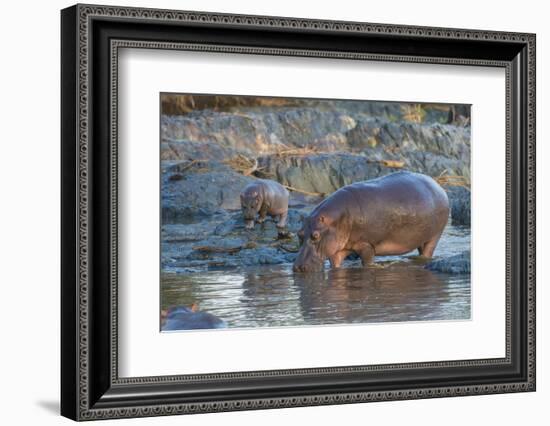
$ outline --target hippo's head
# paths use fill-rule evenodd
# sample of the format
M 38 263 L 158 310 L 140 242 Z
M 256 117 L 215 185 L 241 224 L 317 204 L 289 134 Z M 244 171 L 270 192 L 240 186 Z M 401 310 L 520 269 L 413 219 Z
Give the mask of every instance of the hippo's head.
M 303 272 L 318 271 L 322 270 L 326 259 L 332 256 L 340 250 L 342 238 L 338 234 L 339 227 L 336 224 L 329 216 L 322 214 L 313 214 L 305 219 L 302 229 L 297 233 L 300 239 L 301 245 L 298 255 L 294 263 L 293 268 L 294 272 Z
M 254 222 L 255 218 L 261 207 L 262 203 L 262 198 L 260 193 L 256 189 L 251 191 L 246 191 L 240 194 L 241 207 L 244 219 L 247 224 L 247 227 L 253 227 Z

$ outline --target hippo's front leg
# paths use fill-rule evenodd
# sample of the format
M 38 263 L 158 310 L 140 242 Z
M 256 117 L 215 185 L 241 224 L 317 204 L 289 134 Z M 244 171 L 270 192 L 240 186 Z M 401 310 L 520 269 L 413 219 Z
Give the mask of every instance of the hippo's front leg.
M 333 255 L 333 256 L 329 257 L 329 260 L 332 268 L 339 268 L 344 259 L 353 252 L 349 250 L 341 250 Z
M 264 203 L 260 209 L 259 214 L 258 223 L 262 224 L 265 220 L 267 215 L 267 208 Z
M 276 228 L 284 228 L 286 225 L 288 215 L 288 211 L 283 212 L 285 213 L 280 214 L 279 219 L 276 226 L 278 227 Z
M 363 268 L 373 263 L 373 259 L 375 254 L 375 250 L 371 244 L 364 242 L 360 243 L 353 247 L 353 250 L 361 257 Z

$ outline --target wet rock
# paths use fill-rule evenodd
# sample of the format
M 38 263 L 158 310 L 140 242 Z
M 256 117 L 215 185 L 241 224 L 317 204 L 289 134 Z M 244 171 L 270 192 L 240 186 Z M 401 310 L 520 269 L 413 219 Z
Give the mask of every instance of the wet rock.
M 454 225 L 471 226 L 471 193 L 469 189 L 461 186 L 445 186 L 444 188 L 447 192 L 451 210 L 451 216 L 452 224 Z
M 435 271 L 446 273 L 461 274 L 466 274 L 470 273 L 471 268 L 470 257 L 470 251 L 468 250 L 456 255 L 451 256 L 443 258 L 439 258 L 432 261 L 427 264 L 425 268 L 430 270 Z
M 229 238 L 227 237 L 222 238 L 215 236 L 209 238 L 198 242 L 193 246 L 198 247 L 215 247 L 221 251 L 226 250 L 233 248 L 241 248 L 246 246 L 248 240 L 246 236 L 234 237 Z
M 245 250 L 241 251 L 240 255 L 241 265 L 259 265 L 280 264 L 288 262 L 285 254 L 278 249 L 273 247 L 258 247 L 258 248 L 249 250 Z
M 281 238 L 280 231 L 273 220 L 269 220 L 251 230 L 246 230 L 240 212 L 234 212 L 221 215 L 213 216 L 211 222 L 207 219 L 194 223 L 182 225 L 163 225 L 162 242 L 162 266 L 164 270 L 187 271 L 198 271 L 222 267 L 226 268 L 239 267 L 243 265 L 256 265 L 290 263 L 294 261 L 299 243 L 296 233 L 301 227 L 303 218 L 307 215 L 311 207 L 307 206 L 301 210 L 290 210 L 287 228 L 283 231 L 285 235 Z M 200 235 L 206 238 L 199 239 Z
M 286 229 L 292 233 L 297 233 L 302 227 L 303 222 L 304 218 L 308 216 L 311 211 L 316 205 L 312 205 L 301 209 L 289 209 Z
M 238 235 L 245 234 L 251 236 L 261 236 L 271 239 L 278 239 L 280 231 L 272 218 L 268 217 L 263 224 L 255 224 L 255 227 L 251 230 L 245 228 L 244 220 L 240 211 L 229 213 L 225 220 L 214 227 L 213 232 L 215 235 L 222 236 Z M 300 205 L 289 208 L 286 226 L 282 232 L 286 232 L 295 233 L 301 229 L 303 219 L 305 218 L 314 207 L 314 205 Z

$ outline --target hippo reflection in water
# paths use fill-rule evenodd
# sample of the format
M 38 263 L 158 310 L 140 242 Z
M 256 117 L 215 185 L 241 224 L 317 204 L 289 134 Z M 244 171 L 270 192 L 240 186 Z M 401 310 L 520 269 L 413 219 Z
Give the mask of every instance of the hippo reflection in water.
M 449 217 L 449 203 L 445 191 L 430 177 L 422 174 L 409 172 L 399 172 L 365 182 L 358 182 L 342 187 L 320 203 L 304 221 L 303 227 L 298 234 L 301 241 L 301 246 L 293 267 L 294 271 L 305 272 L 323 270 L 324 260 L 329 259 L 332 268 L 338 268 L 346 257 L 355 252 L 362 260 L 363 266 L 370 264 L 375 256 L 401 255 L 417 249 L 420 255 L 428 258 L 432 256 Z
M 408 321 L 438 319 L 452 317 L 463 318 L 464 313 L 459 306 L 449 304 L 456 289 L 450 288 L 441 276 L 423 268 L 423 264 L 417 264 L 419 260 L 398 262 L 384 265 L 386 267 L 368 269 L 357 267 L 333 269 L 314 274 L 294 274 L 293 281 L 295 287 L 299 292 L 299 301 L 301 312 L 307 323 L 323 324 L 334 323 L 362 323 L 388 321 Z
M 161 331 L 191 330 L 204 329 L 209 329 L 226 328 L 227 324 L 223 320 L 212 314 L 198 310 L 198 306 L 195 304 L 190 308 L 183 306 L 175 306 L 161 312 Z

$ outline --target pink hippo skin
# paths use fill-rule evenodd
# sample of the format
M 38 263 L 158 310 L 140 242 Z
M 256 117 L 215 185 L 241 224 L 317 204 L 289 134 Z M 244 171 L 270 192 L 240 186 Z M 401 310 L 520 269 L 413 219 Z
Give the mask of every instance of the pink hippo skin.
M 245 222 L 246 228 L 250 229 L 254 227 L 254 222 L 257 214 L 259 214 L 258 223 L 264 223 L 267 214 L 272 217 L 277 221 L 277 228 L 285 228 L 288 212 L 289 192 L 280 184 L 271 180 L 258 179 L 251 183 L 244 189 L 240 195 L 242 210 Z
M 294 271 L 304 272 L 322 270 L 324 262 L 328 258 L 333 268 L 338 268 L 349 254 L 356 253 L 362 258 L 363 267 L 373 262 L 374 256 L 401 255 L 417 249 L 420 255 L 430 258 L 446 225 L 449 214 L 449 203 L 446 193 L 431 177 L 421 174 L 409 172 L 399 172 L 368 181 L 351 184 L 341 188 L 320 203 L 305 220 L 299 235 L 302 243 L 293 267 Z

